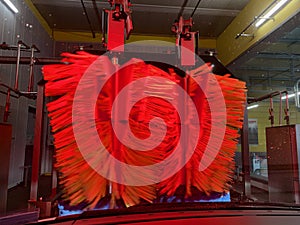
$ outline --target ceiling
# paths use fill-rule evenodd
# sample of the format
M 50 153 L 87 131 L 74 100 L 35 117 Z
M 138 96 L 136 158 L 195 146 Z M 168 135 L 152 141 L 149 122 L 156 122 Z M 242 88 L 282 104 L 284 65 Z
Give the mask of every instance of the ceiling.
M 134 29 L 133 33 L 138 34 L 165 35 L 171 35 L 171 26 L 184 7 L 183 14 L 184 18 L 188 19 L 197 4 L 198 0 L 131 0 L 132 6 L 132 14 Z M 206 37 L 215 38 L 225 29 L 248 2 L 250 0 L 201 0 L 199 6 L 193 17 L 194 21 L 194 30 L 200 30 L 200 37 Z M 33 3 L 47 22 L 50 28 L 57 30 L 72 31 L 91 31 L 80 0 L 32 0 Z M 88 16 L 91 22 L 92 28 L 95 32 L 100 32 L 101 28 L 94 7 L 95 2 L 100 15 L 104 8 L 109 9 L 110 5 L 107 0 L 84 0 L 84 5 L 86 8 Z
M 297 80 L 300 79 L 300 12 L 282 26 L 266 38 L 254 46 L 246 52 L 233 63 L 227 67 L 238 77 L 248 82 L 246 83 L 250 91 L 250 96 L 257 96 L 274 91 L 283 90 L 294 91 L 294 86 Z
M 292 89 L 293 85 L 300 76 L 300 12 L 279 29 L 257 44 L 228 66 L 234 75 L 247 82 L 251 95 L 255 96 L 264 94 L 275 90 Z M 101 13 L 104 8 L 108 9 L 110 6 L 107 0 L 83 0 L 87 14 L 91 22 L 91 27 L 88 22 L 82 6 L 81 0 L 31 0 L 48 24 L 51 29 L 65 31 L 78 31 L 91 32 L 91 28 L 96 33 L 101 33 Z M 189 18 L 199 0 L 131 0 L 132 6 L 132 16 L 134 28 L 133 34 L 138 34 L 162 36 L 168 36 L 172 34 L 170 29 L 174 21 L 182 13 L 185 18 Z M 250 0 L 202 0 L 199 5 L 193 17 L 194 22 L 193 29 L 200 31 L 200 38 L 210 38 L 214 39 L 218 37 L 247 4 Z M 98 18 L 95 8 L 97 8 L 100 16 Z

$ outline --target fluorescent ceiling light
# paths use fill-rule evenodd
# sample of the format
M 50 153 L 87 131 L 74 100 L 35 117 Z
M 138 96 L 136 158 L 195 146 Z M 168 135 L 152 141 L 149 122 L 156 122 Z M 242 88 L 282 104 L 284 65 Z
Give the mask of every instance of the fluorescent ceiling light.
M 257 27 L 261 26 L 265 21 L 272 17 L 272 15 L 273 15 L 289 0 L 281 0 L 279 1 L 278 1 L 276 5 L 269 10 L 266 14 L 262 16 L 264 18 L 260 18 L 256 24 L 254 25 Z
M 248 110 L 251 109 L 259 107 L 259 105 L 257 104 L 253 105 L 247 107 Z
M 293 94 L 289 94 L 288 97 L 289 98 L 291 98 L 295 96 L 294 92 Z M 281 97 L 283 98 L 281 99 L 286 99 L 286 95 L 285 95 Z
M 20 12 L 18 10 L 10 0 L 3 0 L 6 5 L 15 13 L 16 13 Z
M 295 93 L 291 94 L 288 94 L 288 99 L 294 97 L 295 97 Z M 283 98 L 281 99 L 286 99 L 286 95 L 285 95 L 281 97 Z M 300 92 L 298 92 L 298 95 L 300 95 Z

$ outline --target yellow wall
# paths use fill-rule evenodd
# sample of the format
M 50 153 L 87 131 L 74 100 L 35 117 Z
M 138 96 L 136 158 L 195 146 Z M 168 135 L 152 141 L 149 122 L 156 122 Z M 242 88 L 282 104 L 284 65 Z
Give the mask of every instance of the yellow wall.
M 89 32 L 81 32 L 59 31 L 53 31 L 53 36 L 54 40 L 58 41 L 67 42 L 78 42 L 97 43 L 101 43 L 101 38 L 102 38 L 101 34 L 97 33 L 95 38 L 92 38 L 92 34 Z M 126 43 L 130 43 L 138 41 L 149 40 L 156 40 L 168 42 L 173 43 L 175 43 L 175 36 L 160 36 L 144 35 L 140 35 L 132 34 L 128 40 L 126 40 Z M 216 49 L 216 39 L 201 39 L 203 38 L 199 39 L 199 48 L 210 49 Z

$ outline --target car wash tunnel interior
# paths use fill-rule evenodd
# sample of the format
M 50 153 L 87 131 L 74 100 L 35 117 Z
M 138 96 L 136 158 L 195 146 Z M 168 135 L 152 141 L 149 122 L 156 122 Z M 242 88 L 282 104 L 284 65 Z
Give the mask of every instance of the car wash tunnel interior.
M 0 150 L 1 154 L 0 173 L 0 224 L 20 224 L 46 218 L 76 214 L 84 211 L 118 209 L 150 204 L 227 202 L 234 203 L 250 202 L 291 203 L 300 204 L 300 144 L 299 139 L 300 125 L 300 0 L 294 0 L 168 0 L 164 1 L 152 0 L 51 0 L 0 0 Z

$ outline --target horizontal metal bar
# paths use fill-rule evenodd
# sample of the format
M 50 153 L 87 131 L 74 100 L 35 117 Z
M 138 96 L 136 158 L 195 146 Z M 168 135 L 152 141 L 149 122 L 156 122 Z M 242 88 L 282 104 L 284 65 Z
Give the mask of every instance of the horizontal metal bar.
M 291 68 L 289 67 L 240 67 L 235 70 L 244 70 L 261 71 L 271 71 L 286 72 L 291 71 Z M 300 68 L 295 67 L 294 70 L 294 72 L 300 72 Z
M 19 98 L 20 96 L 13 95 L 11 94 L 10 96 L 15 98 Z M 1 94 L 6 95 L 7 95 L 7 92 L 1 91 L 0 92 Z
M 294 85 L 287 83 L 289 84 L 283 84 L 285 85 L 280 84 L 276 84 L 272 83 L 272 84 L 265 85 L 262 83 L 250 83 L 252 84 L 248 84 L 247 86 L 249 89 L 249 93 L 254 87 L 257 88 L 263 88 L 267 89 L 266 91 L 270 92 L 270 89 L 282 89 L 283 85 L 286 89 L 291 89 L 295 86 Z
M 59 58 L 35 58 L 35 65 L 39 65 L 56 64 L 62 64 L 61 59 Z M 11 56 L 0 56 L 0 64 L 15 64 L 17 61 L 17 57 Z M 31 61 L 31 58 L 29 57 L 21 57 L 20 60 L 20 64 L 27 64 L 29 65 Z
M 300 39 L 294 38 L 283 38 L 278 41 L 280 42 L 282 42 L 287 43 L 285 42 L 290 43 L 300 42 Z
M 18 45 L 10 45 L 5 42 L 4 41 L 1 45 L 0 43 L 0 49 L 3 50 L 9 50 L 18 51 L 20 47 L 20 51 L 31 52 L 32 50 L 30 49 L 34 49 L 34 52 L 39 53 L 40 53 L 40 50 L 35 46 L 37 45 L 32 45 L 30 48 L 28 45 L 21 41 L 18 41 Z
M 31 99 L 36 99 L 37 92 L 23 92 L 15 89 L 4 83 L 0 83 L 0 87 L 2 87 L 6 88 L 6 89 L 11 91 L 18 95 L 20 98 L 21 96 Z
M 9 45 L 4 42 L 1 44 L 0 45 L 0 49 L 3 50 L 12 50 L 16 51 L 18 50 L 18 46 L 16 45 Z M 30 50 L 26 47 L 28 46 L 21 45 L 20 48 L 21 51 L 28 51 Z
M 273 81 L 282 82 L 280 81 L 294 82 L 295 79 L 294 80 L 290 78 L 294 78 L 294 77 L 287 76 L 283 76 L 285 77 L 275 78 L 270 77 L 271 80 Z M 249 79 L 251 81 L 259 81 L 263 80 L 264 81 L 270 78 L 266 77 L 256 77 L 250 76 Z
M 251 91 L 249 88 L 248 95 L 250 96 L 250 94 L 252 94 L 256 93 L 261 95 L 262 94 L 266 94 L 270 93 L 270 89 L 262 90 L 264 89 L 257 89 L 251 88 Z M 290 90 L 292 90 L 292 86 L 291 88 L 287 87 L 287 90 L 289 90 L 289 92 L 293 92 Z M 273 88 L 277 88 L 279 89 L 283 87 L 281 86 L 282 87 L 277 86 L 279 87 L 275 87 Z M 248 97 L 250 99 L 255 97 L 253 97 Z M 276 99 L 275 97 L 274 101 Z M 271 88 L 273 87 L 268 87 Z
M 285 91 L 276 91 L 262 96 L 257 98 L 248 98 L 247 101 L 249 104 L 256 102 L 262 101 L 267 99 L 272 98 L 281 94 L 285 94 L 283 93 L 287 94 L 288 93 L 285 89 Z
M 260 58 L 264 58 L 279 59 L 300 59 L 300 54 L 292 54 L 276 53 L 265 52 L 261 52 L 259 53 L 258 53 L 256 57 Z

